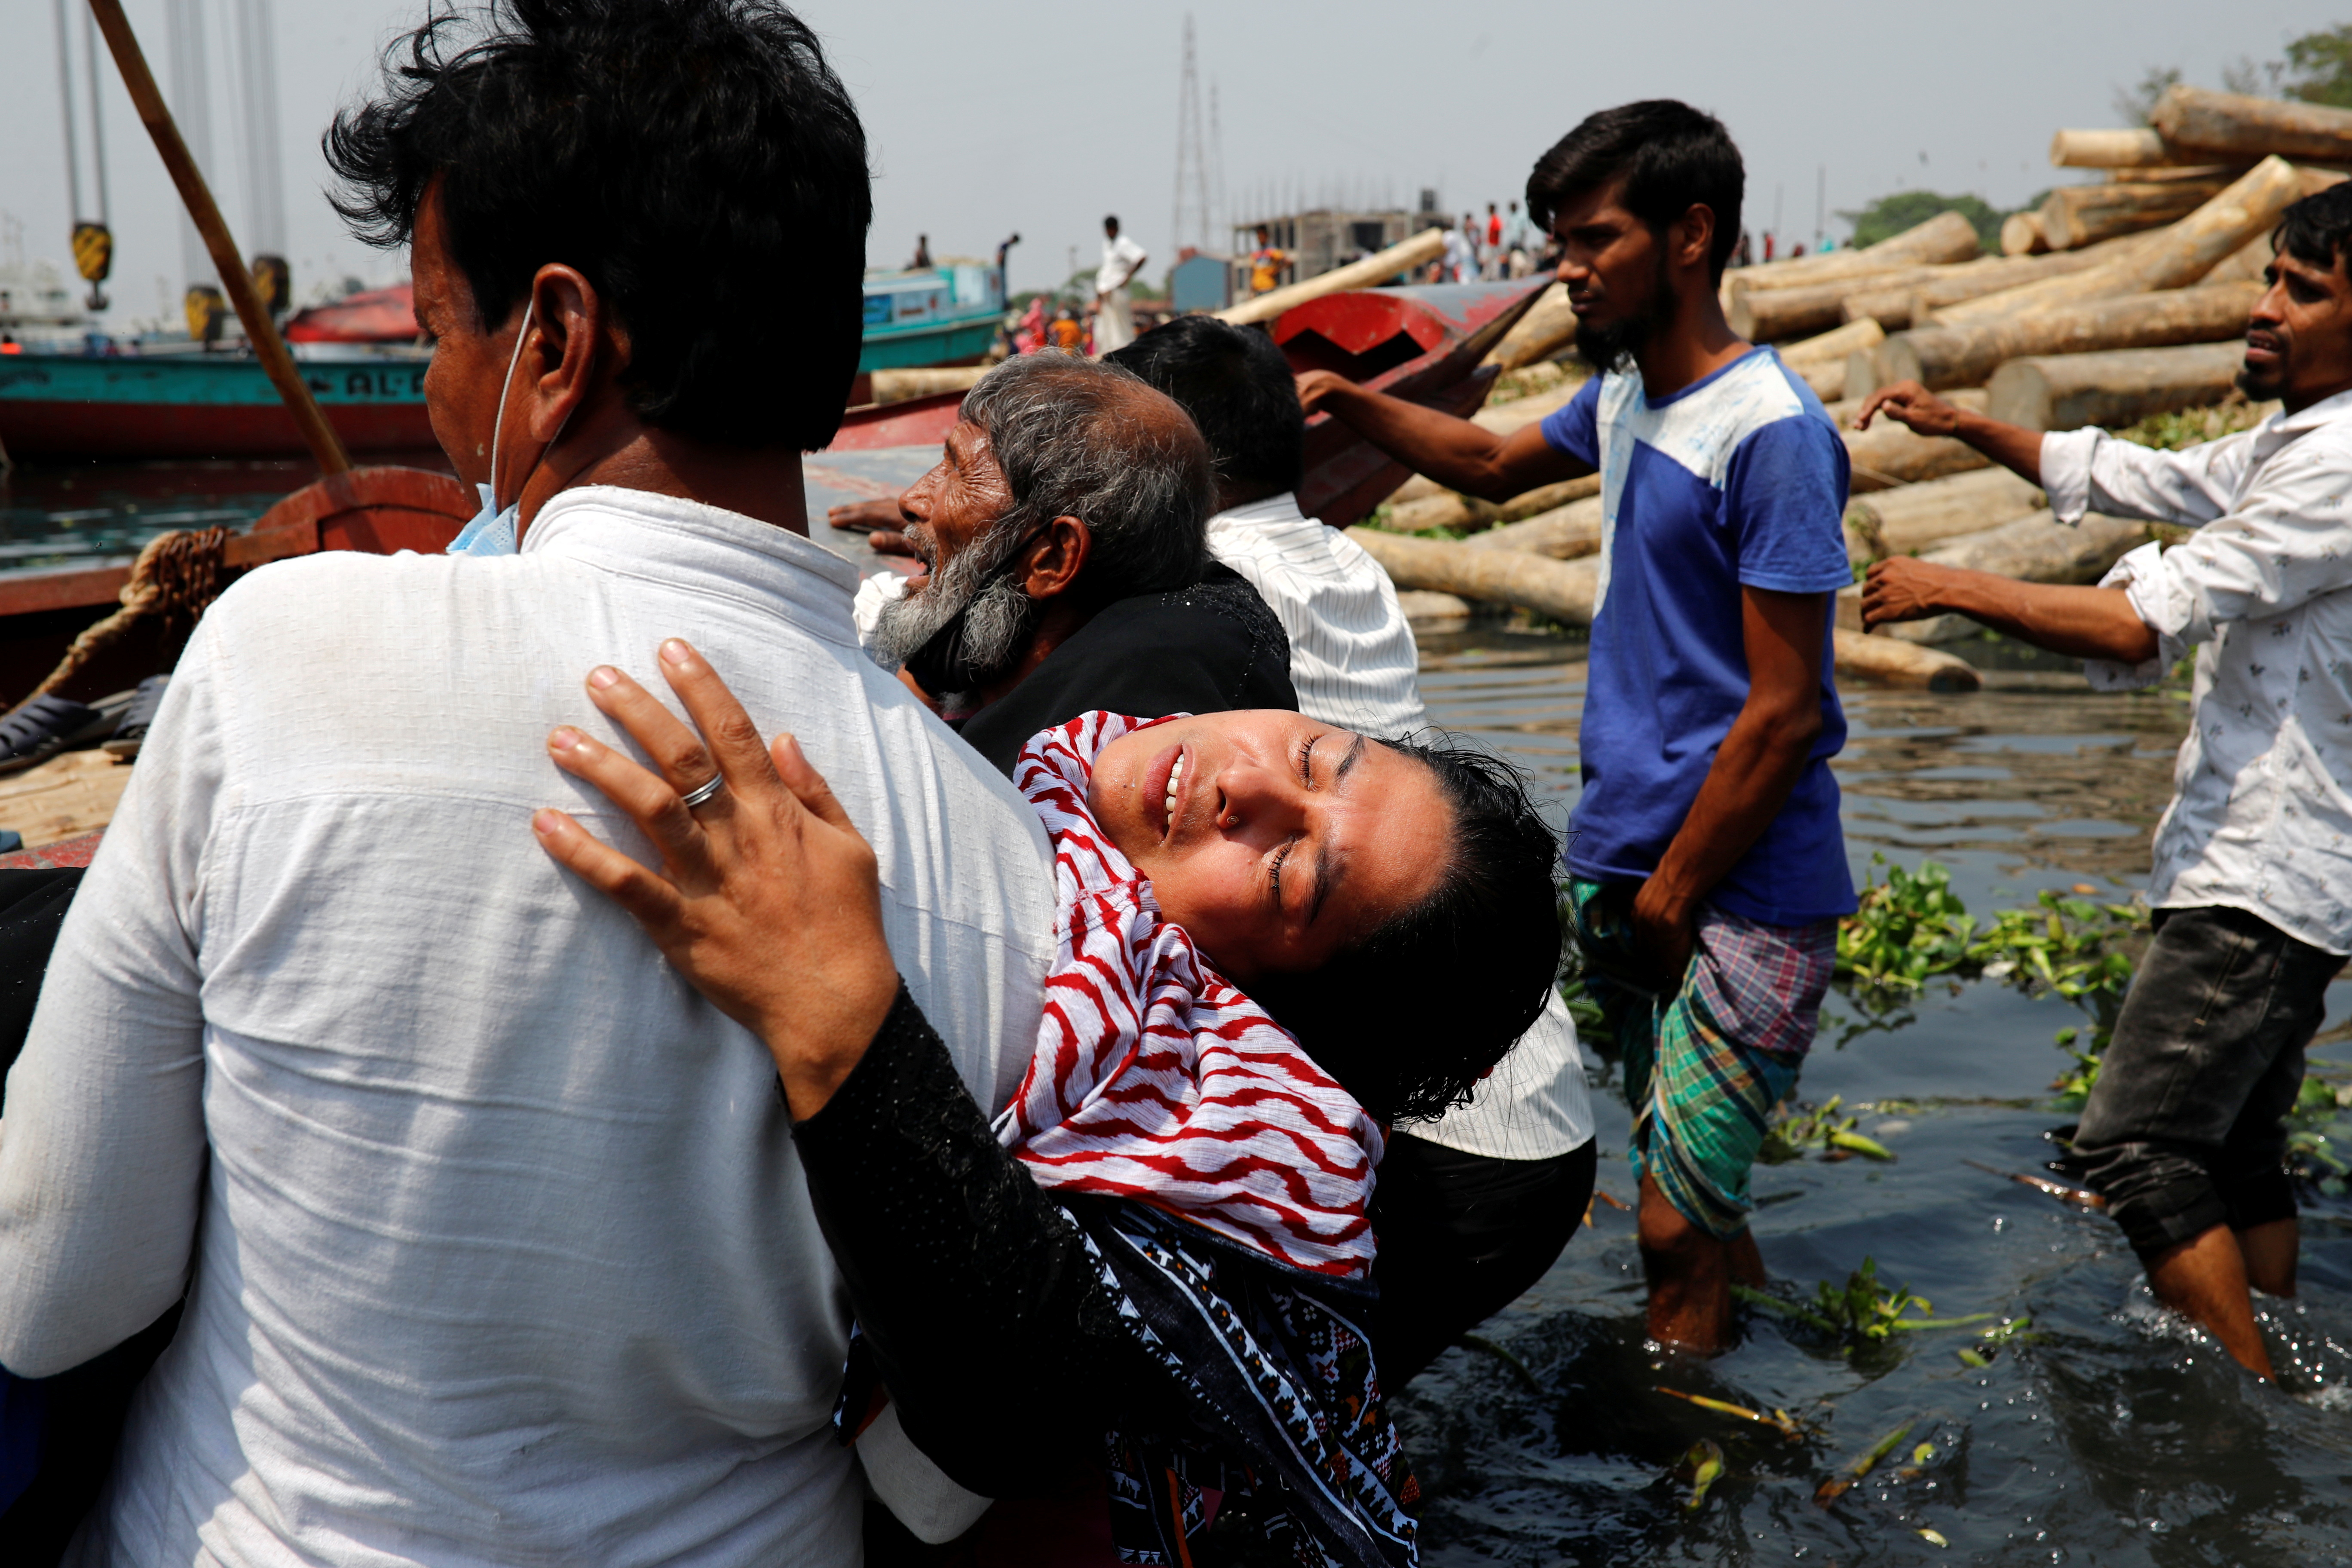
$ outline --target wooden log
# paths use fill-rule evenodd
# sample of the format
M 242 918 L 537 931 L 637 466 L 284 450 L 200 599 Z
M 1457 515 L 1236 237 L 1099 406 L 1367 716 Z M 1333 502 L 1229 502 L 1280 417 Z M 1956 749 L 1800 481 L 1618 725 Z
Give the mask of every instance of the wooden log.
M 1776 350 L 1783 363 L 1793 368 L 1830 365 L 1839 366 L 1841 377 L 1845 356 L 1857 350 L 1870 350 L 1885 338 L 1885 331 L 1875 320 L 1863 319 L 1838 325 L 1816 336 L 1781 346 Z
M 1892 289 L 1870 286 L 1845 295 L 1842 307 L 1846 320 L 1874 319 L 1890 333 L 1920 324 L 1926 317 L 1946 307 L 2034 281 L 2091 269 L 2124 254 L 2127 242 L 2111 242 L 2075 250 L 2026 257 L 1991 258 L 1953 267 L 1922 269 L 1914 281 Z
M 2147 416 L 2217 402 L 2230 393 L 2244 361 L 2242 343 L 2227 342 L 2011 359 L 1988 383 L 1990 416 L 2036 431 L 2129 424 Z
M 1445 229 L 1433 226 L 1359 261 L 1269 292 L 1215 313 L 1220 319 L 1241 325 L 1270 321 L 1294 307 L 1334 292 L 1382 286 L 1396 275 L 1427 264 L 1443 253 Z
M 1842 361 L 1817 361 L 1790 367 L 1790 373 L 1808 384 L 1817 397 L 1826 404 L 1843 396 L 1844 379 L 1844 368 Z
M 1548 289 L 1489 353 L 1485 363 L 1507 372 L 1549 360 L 1573 345 L 1577 319 L 1568 302 L 1565 283 L 1555 283 Z
M 878 405 L 953 392 L 970 391 L 993 366 L 973 365 L 934 368 L 877 370 L 871 373 L 872 401 Z
M 1727 306 L 1732 290 L 1798 286 L 1860 276 L 1902 267 L 1966 261 L 1982 251 L 1974 227 L 1962 215 L 1948 211 L 1874 246 L 1779 260 L 1727 271 L 1723 281 Z
M 1588 626 L 1593 616 L 1598 583 L 1597 560 L 1558 561 L 1528 552 L 1506 549 L 1474 550 L 1462 543 L 1405 538 L 1366 529 L 1355 529 L 1349 534 L 1381 563 L 1398 588 L 1453 594 L 1465 599 L 1503 604 L 1535 612 L 1567 626 Z
M 1475 536 L 1464 542 L 1469 548 L 1511 550 L 1562 560 L 1577 559 L 1599 551 L 1602 527 L 1601 499 L 1596 494 Z
M 2171 152 L 2219 161 L 2276 155 L 2335 163 L 2352 162 L 2352 110 L 2313 104 L 2219 92 L 2177 84 L 2168 89 L 2150 114 L 2150 128 Z
M 1980 452 L 1954 437 L 1924 437 L 1882 416 L 1866 432 L 1841 428 L 1852 466 L 1852 494 L 1864 494 L 1983 468 L 1990 462 Z M 1947 394 L 1948 402 L 1980 413 L 1988 405 L 1983 391 L 1960 390 Z
M 2273 255 L 2271 234 L 2265 233 L 2257 237 L 2222 260 L 2200 280 L 2200 286 L 2214 286 L 2225 283 L 2242 281 L 2263 282 Z
M 2115 243 L 2129 247 L 2112 260 L 2081 272 L 2042 279 L 1936 311 L 1936 324 L 1958 325 L 1997 321 L 2022 311 L 2050 310 L 2101 299 L 2179 288 L 2198 280 L 2233 252 L 2273 227 L 2284 209 L 2303 195 L 2302 180 L 2294 166 L 2276 157 L 2266 159 L 2188 216 L 2167 227 Z
M 2044 493 L 2031 482 L 2003 468 L 1990 467 L 1935 480 L 1883 490 L 1851 503 L 1848 519 L 1875 533 L 1882 555 L 1917 554 L 1959 536 L 1981 532 L 2044 508 Z
M 2043 253 L 2051 248 L 2037 211 L 2021 211 L 2004 217 L 2000 237 L 2001 251 L 2007 256 L 2023 256 Z
M 2050 163 L 2060 167 L 2136 169 L 2176 163 L 2183 160 L 2166 146 L 2163 138 L 2153 130 L 2137 128 L 2112 130 L 2062 129 L 2054 133 L 2050 151 Z
M 1797 288 L 1738 293 L 1726 315 L 1736 332 L 1758 342 L 1826 331 L 1842 322 L 1874 318 L 1888 330 L 1901 330 L 1886 319 L 1889 313 L 1906 318 L 1916 293 L 1939 303 L 1957 302 L 2042 279 L 2089 268 L 2100 260 L 2074 255 L 1979 258 L 1962 263 L 1903 268 Z
M 1600 481 L 1597 473 L 1542 487 L 1498 504 L 1442 489 L 1422 499 L 1392 503 L 1388 526 L 1398 532 L 1415 532 L 1442 528 L 1471 530 L 1512 523 L 1559 508 L 1569 502 L 1599 494 Z
M 2263 289 L 2260 283 L 2234 282 L 2129 296 L 1979 325 L 1930 327 L 1893 335 L 1873 353 L 1874 386 L 1914 379 L 1931 388 L 1983 384 L 2005 362 L 2022 358 L 2222 342 L 2242 336 L 2248 314 Z
M 1951 695 L 1979 689 L 1982 680 L 1974 667 L 1957 657 L 1911 642 L 1836 627 L 1833 631 L 1833 667 L 1839 678 L 1861 678 L 1886 684 Z
M 2095 584 L 2122 555 L 2151 537 L 2146 522 L 2090 513 L 2074 527 L 2059 523 L 2048 510 L 2037 510 L 1994 528 L 1954 538 L 1920 556 L 1925 561 L 1983 571 L 2025 582 L 2047 584 Z
M 2207 178 L 2157 181 L 2113 182 L 2056 189 L 2043 201 L 2038 218 L 2049 248 L 2060 251 L 2075 249 L 2097 241 L 2155 227 L 2186 216 L 2228 186 L 2228 178 Z
M 1497 435 L 1507 436 L 1535 423 L 1572 400 L 1581 384 L 1581 381 L 1573 381 L 1534 395 L 1481 407 L 1472 417 L 1472 422 Z

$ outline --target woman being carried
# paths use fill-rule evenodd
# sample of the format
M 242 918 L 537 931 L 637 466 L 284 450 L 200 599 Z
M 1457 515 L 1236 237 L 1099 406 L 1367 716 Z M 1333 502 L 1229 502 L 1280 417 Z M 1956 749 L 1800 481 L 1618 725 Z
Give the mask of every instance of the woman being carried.
M 1028 1075 L 992 1128 L 898 979 L 878 915 L 877 858 L 789 735 L 768 748 L 719 679 L 680 644 L 668 644 L 661 665 L 706 742 L 623 674 L 596 671 L 589 693 L 660 765 L 658 774 L 570 728 L 551 738 L 557 763 L 605 793 L 643 828 L 664 865 L 649 871 L 551 809 L 533 819 L 549 853 L 635 914 L 683 975 L 766 1044 L 776 1062 L 812 1195 L 860 1323 L 841 1423 L 853 1437 L 879 1405 L 859 1367 L 870 1368 L 911 1440 L 961 1485 L 988 1496 L 1020 1495 L 1058 1461 L 1092 1461 L 1111 1470 L 1112 1536 L 1127 1561 L 1183 1562 L 1206 1489 L 1249 1500 L 1253 1519 L 1304 1563 L 1409 1563 L 1415 1491 L 1385 1415 L 1365 1328 L 1373 1241 L 1366 1215 L 1384 1123 L 1463 1100 L 1541 1009 L 1559 956 L 1554 839 L 1509 768 L 1478 753 L 1381 743 L 1282 710 L 1144 721 L 1092 713 L 1033 739 L 1014 776 L 1051 835 L 1057 879 L 1056 956 Z

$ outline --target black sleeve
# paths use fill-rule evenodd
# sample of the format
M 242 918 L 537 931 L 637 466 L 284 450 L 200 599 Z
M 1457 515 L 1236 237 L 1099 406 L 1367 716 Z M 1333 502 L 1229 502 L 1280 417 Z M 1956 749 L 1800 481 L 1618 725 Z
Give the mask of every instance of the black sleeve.
M 961 1486 L 992 1497 L 1019 1495 L 1060 1460 L 1099 1458 L 1104 1433 L 1136 1420 L 1152 1421 L 1169 1397 L 1164 1376 L 1121 1324 L 1118 1303 L 1089 1258 L 1077 1226 L 996 1140 L 937 1036 L 904 988 L 864 1058 L 821 1111 L 793 1128 L 815 1211 L 845 1281 L 867 1345 L 910 1439 Z
M 0 871 L 0 1082 L 21 1051 L 42 988 L 46 968 L 60 927 L 85 872 L 77 868 Z
M 1193 588 L 1122 600 L 1107 607 L 1048 657 L 1012 691 L 963 722 L 961 737 L 1009 777 L 1023 748 L 1039 731 L 1089 711 L 1103 710 L 1141 717 L 1264 708 L 1297 710 L 1297 699 L 1289 676 L 1289 647 L 1279 624 L 1248 584 L 1228 569 L 1218 565 Z

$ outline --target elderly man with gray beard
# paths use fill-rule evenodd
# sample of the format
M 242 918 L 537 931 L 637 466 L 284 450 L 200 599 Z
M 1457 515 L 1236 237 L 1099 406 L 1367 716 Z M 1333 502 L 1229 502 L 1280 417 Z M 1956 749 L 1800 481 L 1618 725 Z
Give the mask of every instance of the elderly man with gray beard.
M 1209 559 L 1205 530 L 1215 495 L 1213 464 L 1198 429 L 1173 401 L 1119 367 L 1054 353 L 1014 358 L 993 371 L 968 395 L 938 464 L 898 500 L 907 540 L 931 572 L 919 585 L 871 579 L 859 595 L 859 624 L 870 650 L 1008 775 L 1022 747 L 1035 732 L 1095 709 L 1140 715 L 1298 706 L 1289 677 L 1289 645 L 1279 621 L 1243 577 Z

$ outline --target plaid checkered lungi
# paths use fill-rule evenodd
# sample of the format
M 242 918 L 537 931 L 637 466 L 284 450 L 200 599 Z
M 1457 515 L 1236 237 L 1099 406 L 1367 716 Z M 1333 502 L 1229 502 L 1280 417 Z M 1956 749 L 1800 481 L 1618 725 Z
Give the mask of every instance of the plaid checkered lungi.
M 1769 926 L 1707 907 L 1697 917 L 1694 954 L 1677 993 L 1666 999 L 1646 984 L 1633 942 L 1628 889 L 1579 879 L 1569 887 L 1587 990 L 1602 1010 L 1621 1048 L 1627 1100 L 1636 1117 L 1630 1154 L 1637 1177 L 1647 1174 L 1679 1214 L 1717 1239 L 1728 1240 L 1744 1229 L 1750 1210 L 1749 1172 L 1774 1109 L 1793 1089 L 1835 966 L 1835 920 L 1795 927 Z

